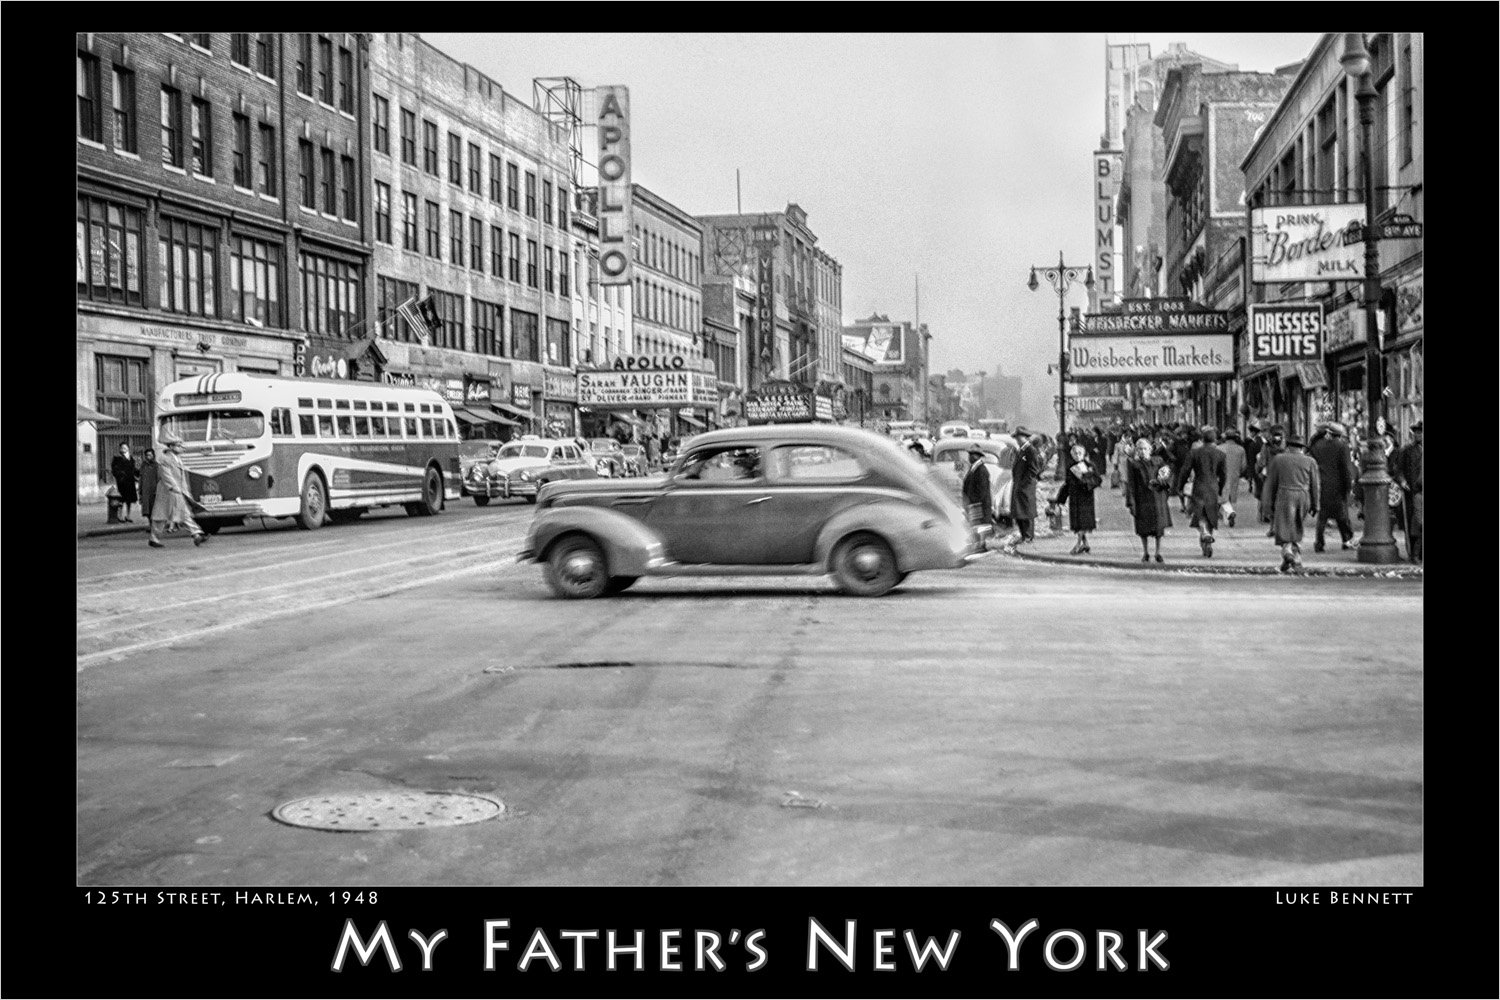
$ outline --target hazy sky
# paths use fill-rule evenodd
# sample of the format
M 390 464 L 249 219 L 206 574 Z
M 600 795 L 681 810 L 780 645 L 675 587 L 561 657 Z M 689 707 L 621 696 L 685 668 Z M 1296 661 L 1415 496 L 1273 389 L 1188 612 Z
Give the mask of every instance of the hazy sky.
M 630 88 L 634 179 L 693 215 L 735 212 L 735 169 L 740 168 L 744 211 L 777 211 L 793 200 L 803 208 L 820 247 L 842 263 L 845 321 L 882 311 L 895 319 L 912 319 L 914 274 L 921 279 L 921 318 L 932 329 L 932 371 L 994 369 L 1024 376 L 1033 420 L 1050 410 L 1055 387 L 1045 368 L 1056 356 L 1056 296 L 1045 283 L 1035 294 L 1025 286 L 1031 264 L 1091 262 L 1091 157 L 1104 126 L 1105 34 L 923 35 L 423 34 L 437 48 L 478 68 L 529 103 L 535 76 L 572 76 L 585 87 L 622 83 Z M 1155 56 L 1171 41 L 1244 70 L 1266 72 L 1307 57 L 1318 34 L 1166 34 L 1111 32 L 1108 41 L 1149 43 Z M 1081 287 L 1068 304 L 1085 305 Z

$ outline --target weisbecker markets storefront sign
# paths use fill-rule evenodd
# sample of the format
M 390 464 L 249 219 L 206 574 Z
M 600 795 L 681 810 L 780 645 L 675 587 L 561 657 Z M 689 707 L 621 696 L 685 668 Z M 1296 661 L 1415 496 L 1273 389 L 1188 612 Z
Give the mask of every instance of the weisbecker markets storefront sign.
M 1073 381 L 1151 381 L 1232 375 L 1233 371 L 1233 335 L 1229 331 L 1229 313 L 1206 309 L 1185 299 L 1126 299 L 1120 312 L 1083 315 L 1079 332 L 1072 336 L 1069 347 L 1069 375 Z
M 712 407 L 718 404 L 717 386 L 712 375 L 695 371 L 640 371 L 586 370 L 578 372 L 577 381 L 578 403 L 583 406 L 597 408 L 657 408 L 675 406 Z

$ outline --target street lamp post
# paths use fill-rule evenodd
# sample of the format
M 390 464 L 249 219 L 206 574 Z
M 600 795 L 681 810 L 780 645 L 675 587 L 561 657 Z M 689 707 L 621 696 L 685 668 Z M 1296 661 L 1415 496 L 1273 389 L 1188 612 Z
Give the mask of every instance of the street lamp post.
M 1038 271 L 1057 290 L 1058 300 L 1059 358 L 1058 362 L 1059 394 L 1058 398 L 1059 424 L 1058 446 L 1060 454 L 1065 454 L 1063 447 L 1066 437 L 1066 396 L 1065 391 L 1067 367 L 1065 324 L 1065 298 L 1067 290 L 1076 281 L 1082 279 L 1087 288 L 1092 289 L 1094 282 L 1092 267 L 1080 268 L 1066 265 L 1060 252 L 1057 266 L 1032 267 L 1028 286 L 1034 293 L 1040 285 L 1037 279 Z
M 1390 484 L 1379 420 L 1383 405 L 1383 369 L 1379 340 L 1378 313 L 1381 290 L 1371 147 L 1371 132 L 1378 93 L 1373 86 L 1370 60 L 1362 33 L 1345 33 L 1341 62 L 1346 74 L 1358 82 L 1356 94 L 1361 132 L 1361 166 L 1365 205 L 1363 302 L 1366 322 L 1366 378 L 1368 433 L 1359 482 L 1363 490 L 1364 528 L 1356 557 L 1360 563 L 1388 564 L 1398 562 L 1399 556 L 1392 533 L 1388 501 Z

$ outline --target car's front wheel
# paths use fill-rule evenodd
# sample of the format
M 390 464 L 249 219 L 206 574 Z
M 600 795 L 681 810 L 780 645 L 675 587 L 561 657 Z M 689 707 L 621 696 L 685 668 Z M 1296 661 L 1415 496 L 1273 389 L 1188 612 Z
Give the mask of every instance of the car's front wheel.
M 896 586 L 900 579 L 894 555 L 887 543 L 874 534 L 863 533 L 849 536 L 840 542 L 833 553 L 832 570 L 835 581 L 842 590 L 855 596 L 872 597 L 881 596 Z
M 584 535 L 571 535 L 560 540 L 552 547 L 545 565 L 544 573 L 547 584 L 557 596 L 567 599 L 591 599 L 607 594 L 611 582 L 604 554 L 596 542 Z

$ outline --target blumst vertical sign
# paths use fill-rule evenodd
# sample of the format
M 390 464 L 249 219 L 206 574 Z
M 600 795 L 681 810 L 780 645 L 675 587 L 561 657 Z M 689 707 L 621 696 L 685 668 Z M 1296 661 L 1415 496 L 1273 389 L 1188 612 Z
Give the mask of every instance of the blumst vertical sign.
M 632 285 L 632 256 L 629 245 L 631 209 L 631 188 L 629 102 L 628 88 L 623 86 L 604 86 L 595 88 L 598 141 L 598 196 L 601 283 L 607 285 Z
M 1099 302 L 1112 301 L 1115 293 L 1115 221 L 1114 206 L 1122 165 L 1121 151 L 1099 150 L 1094 153 L 1094 169 L 1095 199 L 1094 222 L 1095 240 L 1093 265 Z

